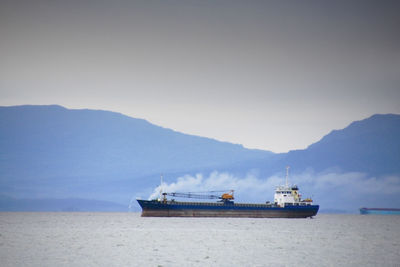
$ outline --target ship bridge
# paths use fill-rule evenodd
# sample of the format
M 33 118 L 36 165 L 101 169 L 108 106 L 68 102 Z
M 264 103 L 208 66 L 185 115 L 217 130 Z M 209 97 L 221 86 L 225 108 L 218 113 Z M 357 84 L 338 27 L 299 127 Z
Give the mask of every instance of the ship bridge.
M 289 172 L 289 166 L 287 166 L 286 169 L 286 181 L 285 185 L 276 187 L 275 193 L 274 196 L 274 203 L 279 206 L 282 207 L 293 205 L 297 206 L 298 205 L 311 205 L 313 204 L 311 199 L 307 199 L 303 200 L 302 201 L 298 186 L 296 185 L 289 186 L 288 180 Z

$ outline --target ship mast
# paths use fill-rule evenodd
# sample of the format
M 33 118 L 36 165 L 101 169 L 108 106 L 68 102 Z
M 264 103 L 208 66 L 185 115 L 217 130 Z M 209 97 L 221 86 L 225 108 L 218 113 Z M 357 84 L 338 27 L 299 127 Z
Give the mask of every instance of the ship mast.
M 161 174 L 160 179 L 160 187 L 159 198 L 161 201 L 163 194 L 163 174 Z
M 286 183 L 285 184 L 287 188 L 288 186 L 288 182 L 289 170 L 290 166 L 286 166 Z

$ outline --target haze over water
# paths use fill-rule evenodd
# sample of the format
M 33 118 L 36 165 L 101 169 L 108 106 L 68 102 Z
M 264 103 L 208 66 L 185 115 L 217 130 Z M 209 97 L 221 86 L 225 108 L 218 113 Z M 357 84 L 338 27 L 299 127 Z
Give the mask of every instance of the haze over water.
M 142 218 L 139 213 L 0 213 L 0 256 L 3 266 L 379 266 L 398 266 L 400 258 L 400 216 L 318 215 L 313 219 L 268 219 L 234 218 Z

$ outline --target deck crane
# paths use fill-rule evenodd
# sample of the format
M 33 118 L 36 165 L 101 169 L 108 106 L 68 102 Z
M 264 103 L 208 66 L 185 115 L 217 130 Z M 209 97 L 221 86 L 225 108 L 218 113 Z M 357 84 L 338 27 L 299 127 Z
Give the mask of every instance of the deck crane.
M 228 190 L 224 190 L 226 191 L 218 191 L 198 192 L 185 192 L 187 193 L 181 192 L 174 192 L 170 193 L 164 192 L 162 193 L 163 197 L 163 201 L 166 201 L 166 196 L 180 197 L 185 198 L 206 199 L 219 199 L 223 201 L 230 201 L 234 199 L 234 190 L 229 190 L 229 192 L 230 193 L 226 193 Z M 222 195 L 216 193 L 223 193 Z

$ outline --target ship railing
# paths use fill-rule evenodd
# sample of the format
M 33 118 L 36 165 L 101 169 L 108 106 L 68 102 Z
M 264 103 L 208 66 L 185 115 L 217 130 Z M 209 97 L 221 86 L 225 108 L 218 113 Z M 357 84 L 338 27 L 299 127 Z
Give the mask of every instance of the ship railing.
M 216 203 L 208 202 L 183 202 L 169 201 L 170 204 L 179 205 L 187 205 L 200 206 L 198 205 L 207 206 L 224 206 L 226 205 L 222 202 L 214 202 Z M 260 204 L 242 203 L 235 203 L 235 206 L 240 207 L 251 207 L 255 208 L 260 207 L 260 208 L 265 207 L 273 207 L 274 205 L 270 203 L 268 204 Z

